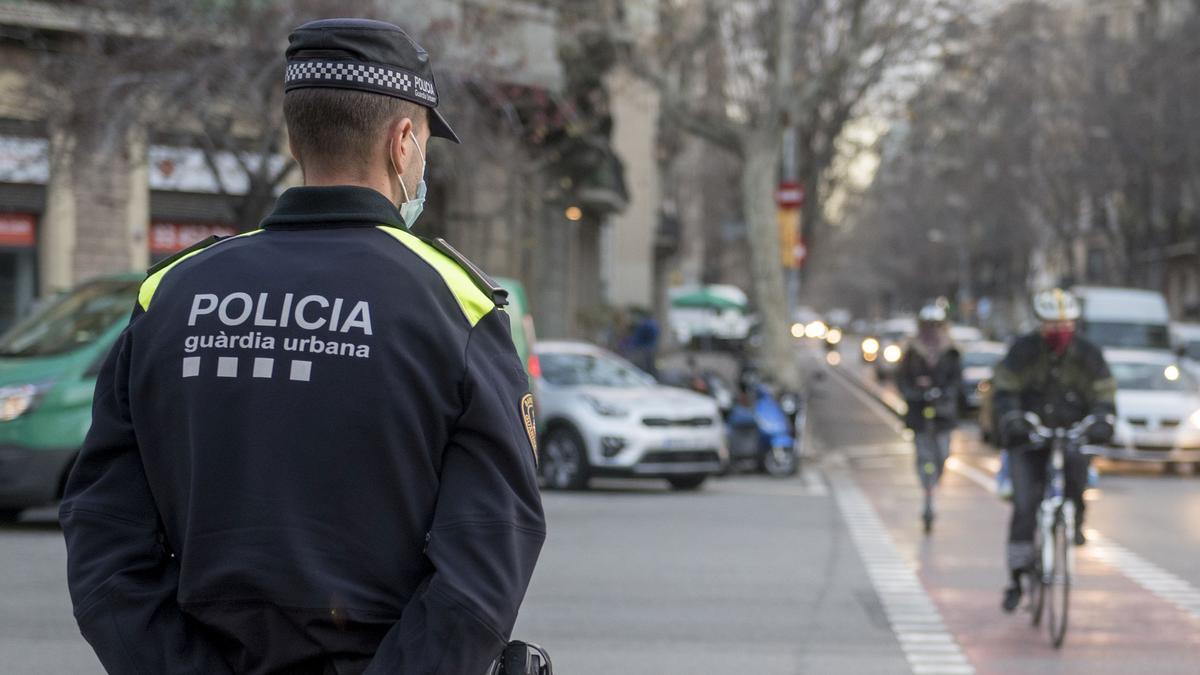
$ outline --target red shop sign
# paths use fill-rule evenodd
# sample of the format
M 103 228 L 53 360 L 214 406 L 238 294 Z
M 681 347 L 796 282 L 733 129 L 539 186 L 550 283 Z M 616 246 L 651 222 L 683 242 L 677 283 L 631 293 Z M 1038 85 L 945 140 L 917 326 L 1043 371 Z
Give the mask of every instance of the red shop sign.
M 35 230 L 36 218 L 32 214 L 16 213 L 0 213 L 0 247 L 33 247 L 35 243 Z
M 237 234 L 237 229 L 226 225 L 166 222 L 162 221 L 153 221 L 150 227 L 150 251 L 155 254 L 171 254 L 177 252 L 213 235 L 226 236 Z

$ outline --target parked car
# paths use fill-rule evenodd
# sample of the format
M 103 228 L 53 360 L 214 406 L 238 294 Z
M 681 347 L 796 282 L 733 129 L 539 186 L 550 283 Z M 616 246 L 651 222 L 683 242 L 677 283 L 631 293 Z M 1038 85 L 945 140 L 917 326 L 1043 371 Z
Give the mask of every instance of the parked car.
M 1117 420 L 1114 438 L 1110 445 L 1103 448 L 1103 456 L 1111 459 L 1165 462 L 1170 469 L 1187 462 L 1200 464 L 1200 380 L 1180 366 L 1172 354 L 1148 350 L 1107 350 L 1105 354 L 1110 368 L 1118 383 L 1117 402 Z
M 992 377 L 994 366 L 1007 354 L 1007 347 L 1001 342 L 977 341 L 960 345 L 963 383 L 963 408 L 968 411 L 976 411 L 980 409 L 981 397 L 979 385 Z
M 539 404 L 540 452 L 540 473 L 544 486 L 555 489 L 585 489 L 591 477 L 608 476 L 666 478 L 674 489 L 698 489 L 708 477 L 721 471 L 727 461 L 722 418 L 715 399 L 679 388 L 663 386 L 620 356 L 588 343 L 544 341 L 535 347 L 541 373 L 535 380 Z
M 0 336 L 0 517 L 14 519 L 23 509 L 50 503 L 62 496 L 64 483 L 91 423 L 91 405 L 97 374 L 108 351 L 126 325 L 144 275 L 126 275 L 97 279 L 83 284 L 55 298 Z
M 1072 289 L 1081 301 L 1082 314 L 1079 324 L 1082 334 L 1099 347 L 1119 349 L 1147 349 L 1169 351 L 1171 347 L 1168 304 L 1160 292 L 1139 289 L 1081 286 Z

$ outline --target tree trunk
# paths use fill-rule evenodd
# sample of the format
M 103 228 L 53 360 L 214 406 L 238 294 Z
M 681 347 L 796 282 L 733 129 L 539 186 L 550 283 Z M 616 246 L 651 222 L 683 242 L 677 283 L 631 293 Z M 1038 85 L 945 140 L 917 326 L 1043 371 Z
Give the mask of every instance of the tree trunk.
M 794 346 L 789 330 L 789 320 L 779 242 L 779 232 L 776 214 L 775 193 L 778 182 L 779 145 L 780 135 L 777 129 L 768 128 L 750 132 L 746 138 L 741 188 L 742 209 L 748 222 L 751 254 L 753 289 L 762 323 L 764 369 L 787 387 L 798 387 L 800 383 Z

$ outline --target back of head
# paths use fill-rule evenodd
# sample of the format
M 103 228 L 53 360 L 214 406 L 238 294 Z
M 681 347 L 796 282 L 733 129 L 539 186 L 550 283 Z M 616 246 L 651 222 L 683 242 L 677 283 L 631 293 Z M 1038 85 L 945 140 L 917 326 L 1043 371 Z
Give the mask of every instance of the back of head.
M 364 91 L 330 88 L 302 88 L 289 91 L 284 96 L 284 116 L 293 152 L 305 171 L 335 172 L 360 176 L 368 175 L 374 166 L 386 169 L 387 151 L 385 140 L 392 125 L 408 117 L 418 129 L 426 123 L 426 109 L 416 103 Z
M 432 136 L 460 141 L 438 109 L 439 96 L 429 54 L 399 27 L 390 23 L 365 19 L 340 18 L 309 21 L 291 32 L 286 53 L 284 114 L 293 150 L 305 171 L 333 172 L 351 175 L 372 171 L 371 166 L 387 167 L 389 135 L 399 121 L 408 118 L 419 131 L 427 127 Z

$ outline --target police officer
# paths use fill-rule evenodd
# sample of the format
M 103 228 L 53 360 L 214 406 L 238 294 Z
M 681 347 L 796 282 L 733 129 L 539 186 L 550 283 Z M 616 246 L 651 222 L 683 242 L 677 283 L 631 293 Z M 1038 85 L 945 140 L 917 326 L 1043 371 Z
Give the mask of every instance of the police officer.
M 511 340 L 502 290 L 442 241 L 426 241 L 409 233 L 425 198 L 426 142 L 432 136 L 459 141 L 443 117 L 428 54 L 394 24 L 340 18 L 307 23 L 291 33 L 286 65 L 284 110 L 293 153 L 303 169 L 304 186 L 286 191 L 258 230 L 196 247 L 150 271 L 130 320 L 98 376 L 91 428 L 69 481 L 60 514 L 68 549 L 68 578 L 77 621 L 105 667 L 112 673 L 482 673 L 507 642 L 546 533 L 535 473 L 536 439 L 527 379 Z
M 993 379 L 995 414 L 1009 457 L 1013 488 L 1013 506 L 1007 548 L 1007 560 L 1012 583 L 1004 590 L 1003 609 L 1010 612 L 1017 608 L 1022 594 L 1021 577 L 1034 562 L 1034 536 L 1038 506 L 1043 498 L 1049 453 L 1047 448 L 1029 448 L 1030 426 L 1023 413 L 1034 412 L 1046 426 L 1071 427 L 1090 414 L 1105 420 L 1115 413 L 1116 382 L 1110 372 L 1100 349 L 1076 333 L 1076 322 L 1081 314 L 1078 299 L 1060 288 L 1039 293 L 1034 299 L 1034 311 L 1041 323 L 1040 330 L 1018 339 L 994 372 Z M 1073 454 L 1067 457 L 1065 494 L 1075 502 L 1076 524 L 1076 544 L 1084 544 L 1082 525 L 1085 505 L 1082 496 L 1087 480 L 1088 456 Z M 1112 437 L 1113 429 L 1110 423 L 1103 421 L 1092 426 L 1087 434 L 1089 442 L 1104 443 Z

